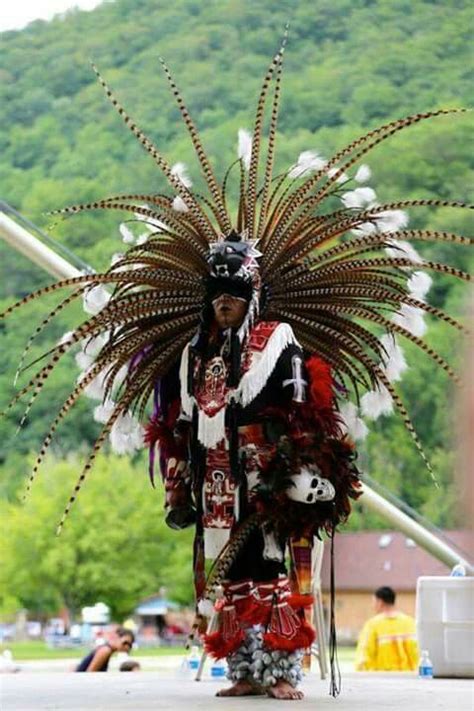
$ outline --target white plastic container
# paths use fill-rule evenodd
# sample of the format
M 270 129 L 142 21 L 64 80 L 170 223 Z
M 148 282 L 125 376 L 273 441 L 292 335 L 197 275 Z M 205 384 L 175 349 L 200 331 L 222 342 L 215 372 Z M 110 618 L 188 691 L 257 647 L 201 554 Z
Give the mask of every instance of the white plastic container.
M 418 578 L 416 604 L 417 635 L 420 648 L 429 650 L 435 677 L 474 677 L 474 577 L 428 576 Z

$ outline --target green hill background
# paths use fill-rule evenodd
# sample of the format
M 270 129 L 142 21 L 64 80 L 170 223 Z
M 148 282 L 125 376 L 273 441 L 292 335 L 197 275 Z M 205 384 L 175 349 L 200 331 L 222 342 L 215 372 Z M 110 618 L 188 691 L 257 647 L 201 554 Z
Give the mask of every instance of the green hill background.
M 236 156 L 237 129 L 250 127 L 260 80 L 289 20 L 290 24 L 278 141 L 277 167 L 288 167 L 302 150 L 316 150 L 327 156 L 358 135 L 394 118 L 438 108 L 469 106 L 472 89 L 472 4 L 466 1 L 386 0 L 302 0 L 295 2 L 211 0 L 115 0 L 89 13 L 73 11 L 51 22 L 35 21 L 22 31 L 0 34 L 0 197 L 45 229 L 54 222 L 44 214 L 48 210 L 121 192 L 153 192 L 167 189 L 158 170 L 106 101 L 89 64 L 92 58 L 127 110 L 171 162 L 184 161 L 197 187 L 200 181 L 190 142 L 159 66 L 159 55 L 168 61 L 202 136 L 219 177 Z M 443 373 L 408 346 L 411 366 L 400 389 L 439 480 L 441 489 L 435 489 L 401 422 L 395 417 L 378 422 L 359 452 L 364 469 L 442 527 L 459 524 L 458 496 L 454 482 L 453 393 Z M 430 197 L 469 201 L 472 184 L 470 114 L 431 120 L 396 136 L 371 154 L 372 184 L 381 200 Z M 72 360 L 64 364 L 45 396 L 36 404 L 25 428 L 15 437 L 18 411 L 0 422 L 1 488 L 11 517 L 19 515 L 17 500 L 35 452 L 76 371 Z M 51 235 L 97 269 L 107 267 L 113 254 L 124 249 L 118 230 L 120 216 L 89 213 L 57 224 Z M 20 316 L 6 322 L 2 338 L 3 355 L 0 375 L 2 406 L 14 395 L 12 380 L 23 346 L 51 303 L 30 305 Z M 50 279 L 2 243 L 0 295 L 1 308 Z M 97 431 L 87 400 L 63 427 L 55 445 L 56 458 L 75 452 L 80 456 Z M 470 234 L 467 215 L 460 210 L 418 210 L 410 224 Z M 429 301 L 462 318 L 467 302 L 467 289 L 451 280 L 436 277 Z M 431 323 L 427 338 L 452 364 L 460 366 L 460 343 L 447 326 Z M 424 244 L 420 252 L 467 270 L 473 259 L 463 249 Z M 38 340 L 30 355 L 39 356 L 67 330 L 74 317 L 74 308 L 60 317 Z M 137 503 L 153 495 L 147 487 L 145 458 L 140 457 L 124 468 L 143 480 Z M 383 522 L 359 508 L 350 526 L 383 526 Z M 159 571 L 142 585 L 144 595 L 164 583 L 164 575 Z M 34 604 L 34 595 L 19 601 L 11 591 L 5 609 Z M 182 581 L 175 591 L 183 600 L 191 592 Z M 82 589 L 79 602 L 91 601 L 96 591 Z M 86 516 L 87 504 L 79 503 L 73 517 Z M 49 495 L 43 485 L 32 498 Z M 118 601 L 115 609 L 125 611 L 128 603 Z M 78 465 L 70 463 L 71 483 Z M 113 520 L 104 516 L 104 526 L 113 526 Z M 51 596 L 47 605 L 54 606 L 59 598 Z M 169 551 L 181 545 L 174 538 Z

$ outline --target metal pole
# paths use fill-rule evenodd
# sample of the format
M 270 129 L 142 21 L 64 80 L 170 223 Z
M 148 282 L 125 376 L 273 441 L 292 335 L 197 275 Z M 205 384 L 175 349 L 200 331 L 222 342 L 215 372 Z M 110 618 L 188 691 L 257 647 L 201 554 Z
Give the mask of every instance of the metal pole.
M 58 255 L 50 248 L 5 214 L 0 211 L 0 236 L 10 245 L 53 276 L 60 279 L 81 276 L 82 272 Z
M 391 523 L 396 528 L 401 531 L 429 553 L 449 567 L 453 566 L 459 563 L 464 566 L 468 575 L 474 575 L 474 566 L 454 549 L 420 524 L 407 515 L 365 483 L 362 483 L 363 494 L 358 501 L 375 511 Z

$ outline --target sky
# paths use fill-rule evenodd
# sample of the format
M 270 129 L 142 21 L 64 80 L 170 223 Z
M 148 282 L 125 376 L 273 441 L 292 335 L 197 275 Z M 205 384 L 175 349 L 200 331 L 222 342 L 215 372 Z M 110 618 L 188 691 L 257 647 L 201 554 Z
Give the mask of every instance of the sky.
M 62 13 L 71 8 L 76 7 L 85 10 L 90 10 L 100 4 L 101 0 L 8 0 L 3 5 L 0 15 L 0 31 L 21 29 L 34 20 L 39 19 L 50 20 L 56 13 Z

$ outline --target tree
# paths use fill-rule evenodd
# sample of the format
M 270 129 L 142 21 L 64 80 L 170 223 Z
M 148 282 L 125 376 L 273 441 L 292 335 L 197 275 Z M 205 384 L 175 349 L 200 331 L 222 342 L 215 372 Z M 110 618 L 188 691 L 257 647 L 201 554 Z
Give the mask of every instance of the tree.
M 16 607 L 24 607 L 34 612 L 53 613 L 65 605 L 75 616 L 82 606 L 93 604 L 99 600 L 111 606 L 113 617 L 120 620 L 132 611 L 140 599 L 166 586 L 171 598 L 189 604 L 192 599 L 192 531 L 173 532 L 164 524 L 162 487 L 152 490 L 147 481 L 145 463 L 142 458 L 133 463 L 123 458 L 102 456 L 93 470 L 67 520 L 62 535 L 55 537 L 55 528 L 80 469 L 80 463 L 76 455 L 64 460 L 48 458 L 33 487 L 32 493 L 26 504 L 4 503 L 2 520 L 4 529 L 3 560 L 0 582 L 3 614 L 10 613 Z

